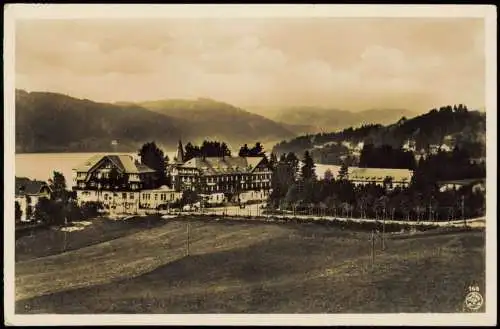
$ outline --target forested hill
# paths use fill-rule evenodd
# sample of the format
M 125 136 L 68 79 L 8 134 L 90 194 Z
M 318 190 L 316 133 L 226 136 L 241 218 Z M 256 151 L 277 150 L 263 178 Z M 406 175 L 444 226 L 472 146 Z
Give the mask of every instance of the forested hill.
M 376 146 L 389 145 L 395 148 L 400 148 L 409 140 L 414 141 L 416 150 L 427 150 L 433 145 L 468 145 L 473 144 L 481 147 L 474 147 L 478 156 L 484 156 L 485 146 L 486 113 L 470 110 L 464 105 L 459 105 L 450 105 L 431 110 L 427 113 L 410 119 L 402 118 L 393 124 L 387 125 L 374 124 L 351 128 L 336 132 L 300 136 L 291 140 L 280 142 L 273 148 L 273 152 L 279 154 L 291 152 L 302 154 L 307 150 L 322 148 L 326 149 L 333 144 L 344 142 L 372 144 Z
M 193 142 L 200 142 L 204 139 L 210 139 L 223 140 L 230 143 L 233 147 L 233 151 L 236 152 L 241 144 L 248 143 L 263 142 L 269 144 L 269 148 L 277 141 L 284 138 L 291 138 L 298 135 L 291 128 L 271 120 L 260 115 L 255 114 L 227 103 L 206 98 L 199 98 L 194 100 L 176 99 L 170 99 L 144 102 L 138 103 L 138 105 L 152 111 L 176 118 L 182 118 L 190 122 L 191 128 L 196 130 L 197 139 Z
M 119 141 L 117 151 L 135 151 L 144 141 L 159 140 L 173 146 L 181 135 L 183 123 L 179 120 L 156 113 L 134 105 L 122 106 L 79 99 L 56 93 L 40 92 L 28 92 L 16 89 L 15 126 L 16 152 L 95 152 L 112 150 L 111 142 L 115 140 Z
M 16 153 L 43 152 L 107 152 L 111 151 L 134 152 L 145 142 L 154 141 L 162 148 L 175 149 L 179 139 L 198 143 L 205 139 L 225 140 L 236 152 L 241 145 L 258 141 L 272 145 L 278 140 L 298 136 L 282 125 L 259 115 L 252 114 L 227 104 L 206 99 L 192 100 L 170 100 L 137 104 L 131 103 L 101 103 L 72 97 L 56 93 L 40 92 L 28 92 L 16 89 L 15 121 Z M 118 141 L 114 146 L 113 141 Z

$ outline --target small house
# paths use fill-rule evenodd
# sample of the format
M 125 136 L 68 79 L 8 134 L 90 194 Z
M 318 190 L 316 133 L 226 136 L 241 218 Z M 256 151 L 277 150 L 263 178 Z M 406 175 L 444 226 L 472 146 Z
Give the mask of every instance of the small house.
M 22 222 L 27 222 L 31 221 L 34 217 L 35 210 L 36 206 L 41 198 L 50 198 L 52 192 L 49 186 L 46 182 L 42 181 L 35 180 L 31 180 L 25 177 L 15 177 L 15 200 L 19 205 L 22 212 L 21 216 L 19 220 Z

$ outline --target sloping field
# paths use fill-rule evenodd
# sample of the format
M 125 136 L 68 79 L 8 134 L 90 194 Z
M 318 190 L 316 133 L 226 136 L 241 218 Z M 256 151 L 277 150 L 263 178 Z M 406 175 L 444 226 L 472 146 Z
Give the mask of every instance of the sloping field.
M 165 225 L 65 253 L 16 263 L 16 313 L 310 313 L 393 312 L 462 312 L 466 286 L 475 283 L 485 292 L 484 232 L 468 232 L 414 239 L 387 240 L 386 251 L 377 250 L 373 269 L 371 265 L 369 234 L 348 231 L 311 224 L 215 223 L 191 221 L 191 256 L 185 257 L 186 235 L 186 222 L 170 221 Z
M 81 248 L 121 237 L 163 225 L 166 222 L 152 215 L 147 217 L 136 217 L 129 220 L 113 220 L 105 218 L 97 218 L 91 221 L 89 226 L 80 231 L 66 233 L 60 230 L 55 230 L 47 228 L 35 230 L 16 237 L 15 254 L 16 262 L 47 256 L 58 254 L 65 251 L 75 250 Z

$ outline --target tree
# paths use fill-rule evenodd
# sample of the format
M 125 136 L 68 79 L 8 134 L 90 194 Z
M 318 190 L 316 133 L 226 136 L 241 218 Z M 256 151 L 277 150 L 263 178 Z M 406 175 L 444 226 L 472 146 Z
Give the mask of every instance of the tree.
M 246 156 L 251 156 L 255 157 L 258 156 L 262 156 L 264 155 L 263 148 L 262 144 L 259 142 L 257 142 L 253 148 L 249 150 L 248 155 Z
M 384 189 L 392 189 L 393 185 L 393 178 L 389 176 L 388 176 L 384 178 L 383 183 Z
M 225 142 L 224 141 L 221 145 L 221 152 L 222 156 L 231 156 L 231 152 L 229 148 Z
M 360 211 L 360 216 L 361 218 L 365 218 L 366 216 L 366 211 L 368 203 L 368 198 L 367 196 L 363 194 L 357 201 Z
M 164 152 L 159 148 L 157 146 L 154 141 L 153 142 L 145 143 L 141 148 L 138 153 L 141 160 L 141 163 L 149 167 L 155 171 L 159 180 L 158 184 L 165 184 L 166 178 L 166 172 L 165 159 Z
M 184 158 L 185 156 L 185 161 L 187 161 L 193 158 L 201 156 L 201 151 L 199 147 L 194 145 L 190 142 L 188 142 L 185 147 L 185 153 Z M 176 159 L 177 161 L 181 161 L 183 159 Z
M 334 180 L 334 176 L 331 170 L 329 169 L 327 169 L 324 174 L 324 179 L 325 181 L 330 182 Z
M 50 199 L 45 198 L 41 198 L 38 202 L 35 208 L 35 213 L 34 215 L 36 220 L 48 224 L 60 224 L 64 223 L 64 213 L 63 206 L 64 208 L 64 203 Z
M 285 197 L 285 201 L 288 205 L 292 205 L 296 203 L 299 200 L 300 196 L 299 190 L 297 185 L 295 184 L 293 184 L 288 190 Z
M 277 201 L 282 198 L 286 195 L 290 187 L 294 184 L 295 180 L 295 173 L 293 169 L 292 165 L 285 162 L 280 161 L 273 170 L 273 173 L 271 177 L 271 189 L 272 187 L 271 199 Z
M 275 153 L 271 153 L 269 163 L 270 168 L 273 169 L 274 169 L 278 162 L 278 161 L 277 157 Z
M 26 219 L 30 221 L 33 215 L 33 208 L 31 204 L 31 198 L 30 196 L 26 196 L 26 201 L 27 205 L 26 210 Z
M 16 221 L 20 221 L 22 216 L 23 212 L 21 209 L 20 205 L 18 201 L 15 201 L 15 219 Z
M 195 191 L 188 189 L 186 190 L 184 190 L 182 194 L 181 203 L 183 205 L 193 204 L 199 201 L 200 197 L 198 193 Z
M 98 216 L 99 212 L 100 209 L 101 211 L 104 207 L 102 202 L 91 201 L 87 202 L 86 202 L 81 205 L 80 210 L 82 214 L 82 218 L 87 218 L 85 219 L 92 218 Z
M 325 199 L 325 203 L 328 207 L 328 208 L 333 210 L 334 217 L 335 216 L 337 216 L 337 210 L 339 201 L 337 196 L 336 194 L 332 194 Z
M 303 180 L 312 180 L 316 178 L 315 169 L 315 165 L 313 160 L 308 151 L 307 150 L 304 154 L 303 165 L 301 169 L 301 172 Z
M 60 172 L 54 171 L 53 174 L 53 178 L 48 180 L 49 184 L 49 188 L 50 187 L 52 191 L 51 196 L 53 200 L 65 200 L 67 196 L 66 193 L 67 192 L 66 187 L 66 183 L 64 175 Z
M 340 180 L 348 180 L 348 167 L 346 163 L 344 162 L 341 166 L 338 176 Z
M 251 149 L 249 149 L 247 144 L 244 144 L 240 149 L 239 154 L 237 154 L 241 157 L 245 157 L 249 156 L 250 150 Z

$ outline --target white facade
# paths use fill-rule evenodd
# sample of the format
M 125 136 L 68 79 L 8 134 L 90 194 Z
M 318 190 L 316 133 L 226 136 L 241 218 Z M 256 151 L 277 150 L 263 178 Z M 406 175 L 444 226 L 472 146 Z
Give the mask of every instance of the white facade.
M 139 208 L 139 202 L 140 192 L 135 191 L 133 192 L 123 192 L 105 191 L 83 190 L 77 190 L 77 203 L 80 205 L 87 202 L 102 202 L 106 210 L 113 211 L 120 213 L 127 213 L 136 212 Z
M 35 212 L 36 206 L 41 198 L 45 197 L 46 198 L 50 198 L 50 195 L 47 193 L 42 193 L 40 194 L 18 195 L 15 196 L 15 201 L 19 203 L 20 208 L 22 212 L 20 220 L 22 222 L 28 222 L 32 220 Z M 27 215 L 29 211 L 31 215 L 29 219 Z
M 270 192 L 267 190 L 251 190 L 253 191 L 248 191 L 240 193 L 240 202 L 245 203 L 253 201 L 263 201 L 267 200 L 268 197 Z
M 211 194 L 202 194 L 200 195 L 208 205 L 218 205 L 223 203 L 227 201 L 225 196 L 224 193 L 213 193 Z
M 153 209 L 157 209 L 160 205 L 167 205 L 179 201 L 182 197 L 182 193 L 174 190 L 167 187 L 161 187 L 163 188 L 148 190 L 144 190 L 140 192 L 140 204 L 141 208 Z
M 106 210 L 107 210 L 119 213 L 135 213 L 142 209 L 156 209 L 161 205 L 167 205 L 175 202 L 181 199 L 182 193 L 171 189 L 162 187 L 163 188 L 138 191 L 117 192 L 109 191 L 100 191 L 84 190 L 86 191 L 77 190 L 77 201 L 79 205 L 86 202 L 102 202 Z

